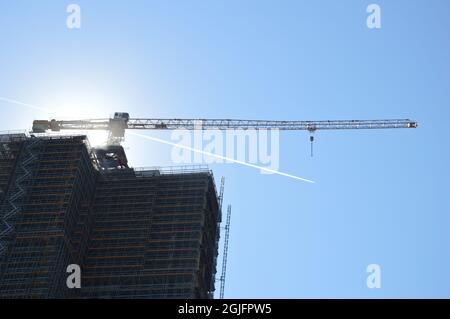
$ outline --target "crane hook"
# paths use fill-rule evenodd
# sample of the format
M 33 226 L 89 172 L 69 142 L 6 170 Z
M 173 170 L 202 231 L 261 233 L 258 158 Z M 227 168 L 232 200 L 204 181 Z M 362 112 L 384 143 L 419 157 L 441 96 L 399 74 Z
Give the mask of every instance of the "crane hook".
M 309 130 L 310 134 L 310 149 L 311 157 L 313 157 L 313 149 L 314 135 L 315 129 L 311 129 Z

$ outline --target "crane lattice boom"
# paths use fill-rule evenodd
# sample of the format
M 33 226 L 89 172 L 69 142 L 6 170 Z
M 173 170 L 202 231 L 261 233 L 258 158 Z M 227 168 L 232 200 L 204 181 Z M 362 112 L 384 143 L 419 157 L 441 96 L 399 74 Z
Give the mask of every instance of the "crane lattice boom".
M 316 121 L 290 121 L 268 120 L 249 120 L 227 119 L 150 119 L 130 118 L 128 113 L 116 112 L 113 118 L 107 119 L 63 120 L 37 120 L 33 122 L 33 133 L 43 133 L 49 130 L 53 131 L 68 130 L 104 130 L 109 131 L 108 145 L 112 145 L 119 144 L 124 138 L 126 129 L 167 130 L 174 130 L 178 129 L 187 130 L 220 130 L 243 129 L 269 130 L 273 129 L 284 130 L 305 130 L 310 132 L 311 147 L 314 140 L 313 133 L 318 130 L 339 130 L 362 129 L 382 129 L 417 128 L 417 122 L 407 119 L 367 120 L 338 120 Z
M 417 123 L 411 120 L 407 119 L 371 120 L 340 120 L 318 121 L 287 121 L 265 120 L 247 120 L 225 119 L 146 119 L 130 118 L 125 120 L 113 118 L 113 119 L 62 120 L 40 121 L 33 121 L 33 132 L 42 132 L 48 130 L 57 131 L 65 129 L 70 130 L 103 130 L 128 129 L 171 130 L 180 129 L 193 130 L 197 129 L 208 130 L 247 129 L 268 129 L 291 130 L 305 130 L 309 131 L 322 130 L 361 129 L 417 128 Z

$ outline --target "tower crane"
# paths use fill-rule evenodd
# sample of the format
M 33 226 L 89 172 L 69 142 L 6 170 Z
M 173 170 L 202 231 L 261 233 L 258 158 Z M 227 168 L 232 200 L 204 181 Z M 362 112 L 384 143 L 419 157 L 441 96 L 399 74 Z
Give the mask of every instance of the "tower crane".
M 187 130 L 206 130 L 255 129 L 302 130 L 310 132 L 310 138 L 311 144 L 314 140 L 313 133 L 318 130 L 337 130 L 360 129 L 380 129 L 413 128 L 417 128 L 417 122 L 407 119 L 363 120 L 336 120 L 314 121 L 300 121 L 290 120 L 286 121 L 272 120 L 249 120 L 227 119 L 166 119 L 144 118 L 130 118 L 129 113 L 121 112 L 116 112 L 113 118 L 77 120 L 34 120 L 32 130 L 35 133 L 43 133 L 49 130 L 53 131 L 68 130 L 105 130 L 109 132 L 108 145 L 118 145 L 125 138 L 125 129 L 168 130 L 182 129 Z

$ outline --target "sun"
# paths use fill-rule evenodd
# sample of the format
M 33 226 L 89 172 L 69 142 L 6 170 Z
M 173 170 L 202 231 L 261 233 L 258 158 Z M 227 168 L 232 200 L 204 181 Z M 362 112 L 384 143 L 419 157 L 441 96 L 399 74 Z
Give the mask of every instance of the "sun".
M 45 106 L 47 119 L 67 120 L 90 119 L 108 119 L 115 111 L 114 103 L 108 95 L 98 91 L 93 88 L 88 88 L 84 87 L 70 90 L 58 90 L 57 93 L 49 94 L 43 99 L 41 104 Z M 59 133 L 68 134 L 83 134 L 87 135 L 91 146 L 98 146 L 106 143 L 108 135 L 108 131 L 99 131 L 65 130 Z

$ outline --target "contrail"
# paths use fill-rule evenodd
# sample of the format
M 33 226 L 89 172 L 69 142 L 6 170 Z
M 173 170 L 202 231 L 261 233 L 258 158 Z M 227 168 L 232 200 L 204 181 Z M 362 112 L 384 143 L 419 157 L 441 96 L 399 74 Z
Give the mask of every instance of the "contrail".
M 3 101 L 23 106 L 37 110 L 47 113 L 49 113 L 52 111 L 49 109 L 45 108 L 30 104 L 21 102 L 19 101 L 3 97 L 0 97 L 0 100 Z
M 242 161 L 237 160 L 220 155 L 193 148 L 188 146 L 182 145 L 157 138 L 137 133 L 131 132 L 127 133 L 136 136 L 153 141 L 169 145 L 176 147 L 181 148 L 194 152 L 203 154 L 208 156 L 215 157 L 220 159 L 225 160 L 238 164 L 258 169 L 271 173 L 276 174 L 283 176 L 310 183 L 316 183 L 314 181 L 293 175 L 282 172 L 264 167 L 263 167 Z

